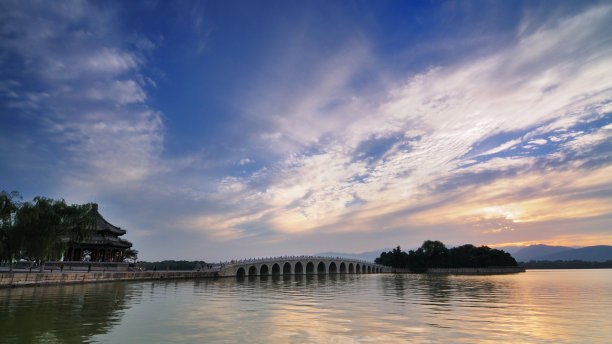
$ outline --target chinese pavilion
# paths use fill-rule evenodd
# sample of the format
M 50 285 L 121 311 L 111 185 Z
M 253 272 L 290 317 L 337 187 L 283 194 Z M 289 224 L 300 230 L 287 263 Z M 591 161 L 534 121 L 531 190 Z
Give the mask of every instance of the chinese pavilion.
M 111 224 L 102 217 L 96 208 L 97 227 L 91 239 L 82 242 L 69 248 L 64 255 L 64 260 L 69 261 L 77 261 L 112 262 L 124 262 L 125 250 L 132 247 L 132 243 L 119 237 L 126 234 L 126 230 L 122 229 Z

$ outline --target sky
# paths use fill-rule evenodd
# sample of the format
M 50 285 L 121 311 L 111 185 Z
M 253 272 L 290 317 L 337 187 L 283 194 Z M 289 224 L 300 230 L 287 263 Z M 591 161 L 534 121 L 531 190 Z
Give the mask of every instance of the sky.
M 0 189 L 21 192 L 25 201 L 41 195 L 72 203 L 98 202 L 101 214 L 111 223 L 125 229 L 141 260 L 181 259 L 214 261 L 243 258 L 309 254 L 328 251 L 356 253 L 392 247 L 414 248 L 430 238 L 451 246 L 469 243 L 494 246 L 540 244 L 578 246 L 612 244 L 612 3 L 605 1 L 20 1 L 0 1 Z

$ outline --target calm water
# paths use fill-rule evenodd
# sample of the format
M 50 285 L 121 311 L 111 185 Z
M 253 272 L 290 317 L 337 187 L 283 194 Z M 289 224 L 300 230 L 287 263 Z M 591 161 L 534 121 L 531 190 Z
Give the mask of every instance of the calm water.
M 491 342 L 612 343 L 612 270 L 536 270 L 514 275 L 483 276 L 365 275 L 312 276 L 185 281 L 89 284 L 55 287 L 0 289 L 0 343 L 74 343 L 81 342 L 104 343 L 155 343 L 178 342 L 183 343 L 222 342 L 230 343 L 377 342 Z

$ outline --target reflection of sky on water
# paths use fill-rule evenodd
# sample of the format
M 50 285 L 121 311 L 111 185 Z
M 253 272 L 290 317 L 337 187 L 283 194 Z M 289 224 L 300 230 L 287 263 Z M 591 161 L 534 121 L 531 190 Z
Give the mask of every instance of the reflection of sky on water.
M 1 333 L 10 335 L 18 331 L 20 342 L 52 338 L 51 342 L 63 341 L 159 343 L 238 342 L 260 343 L 383 342 L 578 342 L 605 343 L 612 335 L 612 325 L 608 322 L 612 315 L 612 270 L 575 270 L 571 271 L 529 271 L 523 274 L 490 276 L 365 275 L 297 276 L 187 281 L 163 281 L 140 283 L 115 283 L 58 287 L 0 290 Z M 18 329 L 11 327 L 18 323 L 23 324 Z

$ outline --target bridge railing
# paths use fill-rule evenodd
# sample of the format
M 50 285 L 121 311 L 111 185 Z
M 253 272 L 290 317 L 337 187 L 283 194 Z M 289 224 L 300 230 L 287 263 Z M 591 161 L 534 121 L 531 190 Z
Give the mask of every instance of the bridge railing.
M 247 264 L 269 262 L 273 262 L 291 260 L 340 260 L 349 262 L 360 263 L 384 267 L 383 265 L 377 264 L 369 261 L 357 259 L 343 257 L 321 256 L 317 256 L 300 255 L 296 256 L 288 256 L 266 257 L 262 257 L 246 259 L 240 259 L 227 261 L 214 264 L 215 267 L 219 267 L 222 269 L 228 266 L 242 265 Z

